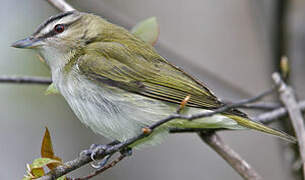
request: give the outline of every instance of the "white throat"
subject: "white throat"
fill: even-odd
[[[50,67],[52,74],[52,79],[54,83],[58,77],[62,72],[63,69],[68,62],[75,56],[76,52],[76,50],[72,50],[62,49],[50,47],[44,47],[39,50],[39,52],[45,60],[49,67]]]

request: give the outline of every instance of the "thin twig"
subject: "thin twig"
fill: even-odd
[[[35,77],[19,76],[0,76],[0,83],[10,83],[27,84],[51,84],[52,82],[50,78],[40,77]]]
[[[97,170],[90,174],[84,177],[80,178],[73,178],[73,180],[87,180],[92,178],[102,173],[108,169],[113,167],[127,156],[122,154],[119,157],[107,165],[103,166],[101,169]]]
[[[302,114],[297,102],[293,89],[289,86],[287,86],[281,78],[280,74],[275,72],[272,76],[274,81],[279,88],[278,89],[278,90],[280,94],[280,99],[287,109],[298,141],[299,148],[301,159],[302,159],[303,177],[305,177],[305,129],[304,120],[302,116]]]
[[[196,114],[190,115],[182,115],[174,114],[164,119],[157,122],[151,126],[152,128],[150,129],[153,129],[173,119],[177,119],[177,118],[181,119],[192,120],[200,118],[213,116],[213,115],[225,112],[233,108],[238,108],[238,107],[248,103],[251,103],[259,100],[272,93],[275,89],[275,87],[272,87],[272,88],[258,95],[248,99],[241,100],[237,102],[223,106],[219,108],[215,109],[213,109],[213,111],[208,112],[204,112]]]
[[[279,108],[273,110],[259,115],[254,117],[251,117],[252,120],[255,121],[265,124],[268,124],[272,122],[288,115],[288,113],[287,109],[283,107],[279,107]],[[171,128],[170,131],[170,133],[196,133],[204,131],[202,128]],[[305,110],[305,100],[298,102],[298,107],[303,113]],[[217,129],[217,131],[219,130],[223,131],[228,129]]]
[[[216,152],[237,172],[245,179],[248,180],[257,180],[262,179],[260,175],[255,171],[251,165],[246,162],[243,158],[227,145],[223,142],[221,138],[214,132],[206,132],[208,133],[200,132],[202,133],[198,133],[200,138],[207,144]]]
[[[268,111],[280,108],[281,106],[282,108],[282,104],[278,103],[256,103],[254,104],[246,104],[242,106],[238,107],[241,109],[248,109],[261,110]]]
[[[197,133],[204,132],[208,129],[198,128],[171,128],[170,127],[169,132],[173,134],[176,133]],[[219,129],[216,130],[215,128],[215,131],[218,131]]]
[[[76,9],[74,8],[64,0],[49,0],[47,1],[55,7],[64,12],[68,11],[72,11]]]
[[[250,118],[252,119],[252,120],[260,122],[264,124],[267,124],[273,121],[278,119],[278,118],[287,116],[288,111],[283,107],[281,107],[272,111],[261,114],[255,117]],[[298,107],[301,111],[305,111],[305,100],[298,102]]]

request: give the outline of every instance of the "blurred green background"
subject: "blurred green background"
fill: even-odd
[[[260,0],[256,1],[246,0],[219,1],[209,0],[194,0],[188,1],[178,0],[71,0],[70,3],[80,11],[91,12],[102,16],[113,22],[128,28],[132,27],[137,22],[151,16],[156,16],[160,24],[160,37],[156,46],[159,52],[170,61],[180,66],[203,81],[222,98],[228,100],[235,100],[257,94],[271,86],[271,73],[275,70],[274,35],[273,27],[277,24],[277,0]],[[66,161],[75,158],[81,150],[88,148],[93,143],[104,143],[109,142],[101,136],[95,134],[79,122],[64,100],[60,95],[43,95],[47,86],[41,85],[26,85],[0,84],[0,179],[21,179],[25,172],[27,163],[40,156],[40,147],[45,125],[49,128],[54,145],[55,153]],[[207,146],[194,134],[171,135],[165,143],[152,148],[134,152],[134,155],[95,179],[123,179],[127,180],[142,179],[148,180],[169,179],[181,180],[188,179],[228,179],[232,180],[241,179],[220,157]],[[1,55],[0,68],[0,75],[23,75],[50,76],[48,68],[38,60],[35,52],[11,48],[10,44],[31,34],[40,23],[50,16],[60,12],[43,0],[2,0],[0,8],[0,51]],[[289,158],[292,154],[286,143],[275,138],[250,131],[224,132],[220,133],[224,140],[245,158],[266,180],[286,180],[291,178]],[[75,176],[84,175],[89,170],[84,168],[74,173]],[[295,66],[300,69],[303,61],[297,61]],[[304,4],[300,0],[295,3]],[[301,90],[303,86],[296,87]]]

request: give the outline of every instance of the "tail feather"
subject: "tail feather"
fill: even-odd
[[[277,130],[274,129],[266,126],[258,122],[253,121],[247,118],[235,115],[226,115],[228,114],[224,115],[236,121],[238,124],[247,128],[256,130],[269,134],[276,136],[288,141],[295,143],[297,143],[297,139],[296,138],[292,136],[287,134],[287,133]]]

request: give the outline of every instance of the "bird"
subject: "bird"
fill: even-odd
[[[18,48],[34,49],[43,57],[50,69],[53,83],[67,102],[80,121],[97,133],[109,139],[123,142],[140,134],[143,128],[147,127],[172,114],[176,113],[177,109],[183,100],[187,97],[189,98],[185,106],[180,113],[186,115],[204,112],[212,112],[217,109],[226,106],[205,84],[171,63],[159,54],[152,46],[122,27],[114,24],[94,14],[76,11],[68,11],[51,17],[38,26],[35,32],[27,38],[15,42],[12,46]],[[206,130],[213,129],[229,129],[233,130],[252,129],[276,136],[291,142],[296,142],[295,138],[281,131],[266,126],[258,122],[253,121],[244,113],[236,109],[228,109],[227,111],[207,117],[191,120],[175,119],[164,124],[153,131],[149,136],[134,143],[131,147],[140,148],[158,144],[162,142],[169,133],[169,128],[193,128]]]

